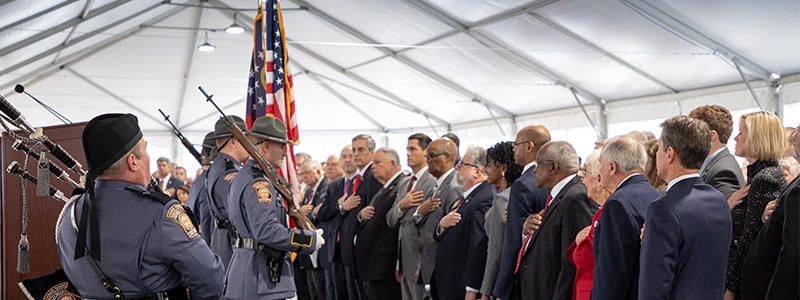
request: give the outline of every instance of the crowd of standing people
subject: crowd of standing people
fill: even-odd
[[[161,189],[171,193],[185,193],[187,210],[194,212],[195,224],[179,224],[195,247],[207,247],[194,257],[196,263],[209,265],[205,279],[221,289],[202,288],[178,268],[192,297],[238,299],[413,299],[797,299],[798,259],[800,144],[799,128],[785,128],[774,114],[762,111],[741,116],[732,153],[725,145],[734,133],[731,113],[720,105],[707,105],[662,121],[660,137],[642,130],[598,141],[592,154],[582,160],[570,143],[552,138],[546,126],[532,124],[517,131],[514,141],[502,141],[487,149],[471,145],[464,147],[455,133],[433,138],[418,132],[407,137],[405,170],[396,149],[378,148],[370,135],[356,135],[337,153],[320,162],[303,153],[294,156],[303,193],[296,209],[316,226],[317,230],[291,229],[287,199],[283,199],[257,163],[249,155],[242,143],[228,133],[231,125],[246,130],[240,117],[222,118],[204,140],[204,167],[188,190],[176,183],[180,175],[169,175],[169,161],[158,161]],[[286,133],[278,119],[262,116],[246,134],[271,165],[279,166],[285,157]],[[77,257],[72,251],[61,251],[63,261]],[[122,290],[138,296],[134,284]],[[734,155],[749,162],[743,169]],[[76,283],[81,292],[93,290]]]

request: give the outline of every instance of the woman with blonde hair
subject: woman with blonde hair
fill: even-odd
[[[603,205],[612,193],[600,184],[600,167],[599,158],[602,148],[594,151],[586,160],[584,164],[585,174],[583,182],[587,189],[587,195],[601,206],[594,216],[592,224],[586,227],[578,233],[575,240],[566,252],[566,257],[576,266],[575,279],[573,286],[573,300],[589,300],[593,283],[594,261],[593,249],[594,229],[594,224],[597,224],[603,209]]]
[[[787,184],[782,170],[778,162],[783,156],[785,145],[785,136],[783,127],[780,121],[774,114],[764,111],[744,114],[740,119],[739,127],[740,133],[735,137],[736,144],[735,155],[755,159],[752,163],[747,166],[747,182],[750,186],[749,192],[742,202],[732,209],[732,224],[733,234],[729,254],[725,299],[736,299],[741,287],[742,269],[750,244],[756,235],[762,224],[761,216],[768,202],[778,197],[780,193]]]

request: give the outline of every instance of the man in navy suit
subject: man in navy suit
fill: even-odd
[[[352,190],[352,183],[356,176],[357,167],[353,161],[353,155],[352,146],[348,145],[341,150],[339,162],[343,172],[344,177],[330,183],[322,206],[318,209],[317,219],[320,223],[325,233],[324,238],[331,246],[325,245],[320,249],[320,257],[323,266],[326,270],[326,287],[328,290],[328,299],[349,299],[340,250],[340,229],[343,218],[339,205],[345,200],[347,194],[346,190]]]
[[[486,183],[487,177],[484,171],[487,163],[487,155],[485,149],[475,146],[469,146],[465,155],[457,165],[456,181],[464,191],[453,205],[445,208],[447,213],[440,221],[434,234],[434,239],[440,244],[437,249],[436,264],[433,276],[432,293],[436,299],[442,300],[451,299],[476,299],[481,285],[486,260],[488,239],[483,226],[486,212],[491,205],[495,194],[494,187]]]
[[[599,172],[601,184],[612,192],[605,204],[594,232],[593,249],[595,261],[594,279],[590,299],[608,299],[612,300],[637,299],[639,263],[639,255],[641,243],[640,234],[648,206],[660,195],[642,174],[648,158],[644,146],[627,136],[620,136],[608,140],[601,153],[599,160],[600,165]]]
[[[658,175],[668,183],[666,194],[660,197],[649,206],[647,212],[640,256],[639,299],[723,299],[729,247],[732,234],[732,221],[727,199],[718,191],[701,180],[698,170],[707,156],[711,144],[708,125],[704,122],[687,116],[675,116],[661,123],[662,131],[656,158]]]
[[[550,191],[537,187],[534,175],[534,170],[537,153],[542,145],[550,141],[550,132],[542,125],[531,125],[523,128],[518,132],[514,144],[514,157],[517,164],[524,166],[522,175],[511,185],[503,244],[499,269],[493,292],[493,296],[505,299],[510,295],[515,267],[522,240],[522,224],[528,216],[540,212],[544,207]]]
[[[339,209],[344,218],[340,230],[340,239],[339,248],[343,265],[350,299],[366,299],[361,281],[359,279],[355,268],[354,241],[358,225],[358,212],[365,207],[383,185],[373,176],[372,164],[375,147],[375,142],[369,135],[361,134],[352,138],[352,147],[354,152],[353,159],[358,169],[356,176],[353,180],[352,189],[346,191],[349,196],[339,205]]]
[[[170,196],[174,195],[177,189],[185,184],[184,182],[172,176],[170,169],[170,160],[165,157],[160,157],[157,161],[157,172],[156,181],[159,185],[160,189],[165,193],[169,194]]]

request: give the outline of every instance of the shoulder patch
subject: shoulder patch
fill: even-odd
[[[228,182],[228,183],[232,183],[232,182],[237,174],[238,174],[238,170],[237,172],[233,172],[229,173],[224,176],[224,180]]]
[[[256,182],[251,185],[256,191],[256,193],[258,198],[258,202],[263,203],[271,204],[272,199],[272,195],[268,187],[270,182],[262,180]]]
[[[189,238],[193,238],[198,235],[198,232],[191,220],[191,219],[184,210],[182,204],[176,203],[169,207],[166,217],[175,220],[183,229]]]

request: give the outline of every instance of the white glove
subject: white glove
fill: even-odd
[[[315,230],[316,234],[316,240],[314,252],[320,249],[325,243],[325,241],[322,235],[323,235],[323,229],[317,229]]]

